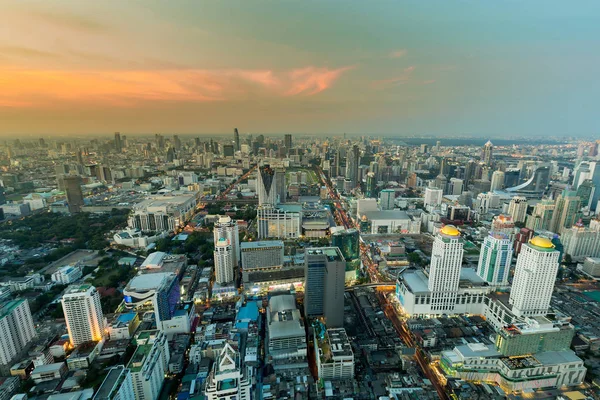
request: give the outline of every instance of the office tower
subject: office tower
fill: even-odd
[[[257,182],[257,189],[259,201],[259,206],[269,204],[273,206],[277,204],[277,190],[275,170],[267,164],[258,167]]]
[[[366,177],[366,191],[365,193],[366,197],[373,198],[376,196],[377,186],[377,180],[375,175],[373,172],[369,172]]]
[[[575,259],[579,260],[585,257],[600,257],[600,231],[593,229],[584,227],[582,223],[578,223],[569,228],[564,228],[560,238],[562,242],[564,253],[568,254]]]
[[[155,144],[158,150],[161,151],[163,150],[164,146],[164,138],[163,136],[159,134],[155,134]]]
[[[487,166],[491,166],[493,162],[493,144],[488,139],[488,142],[483,146],[481,156],[481,161]]]
[[[353,188],[357,187],[359,183],[359,173],[360,155],[360,151],[358,145],[354,144],[347,154],[346,165],[346,178],[350,180]]]
[[[115,152],[120,153],[122,152],[122,145],[121,136],[119,132],[115,132],[114,137]]]
[[[428,288],[431,292],[431,310],[435,313],[442,313],[452,310],[455,306],[460,276],[463,253],[463,241],[457,228],[452,225],[445,225],[438,233],[433,243],[431,261],[428,273]]]
[[[235,150],[234,145],[230,144],[226,144],[224,145],[223,146],[223,156],[226,157],[233,157],[235,152]]]
[[[284,263],[284,245],[283,241],[256,241],[252,242],[245,242],[241,243],[241,259],[242,269],[245,271],[261,269],[265,269],[282,266]]]
[[[345,267],[346,262],[339,248],[335,247],[324,247],[322,248],[310,248],[306,249],[305,258],[305,294],[304,299],[305,315],[312,318],[319,317],[323,317],[327,326],[331,328],[339,327],[343,327],[344,305]]]
[[[83,195],[81,189],[81,179],[79,176],[71,175],[66,175],[58,177],[59,183],[65,190],[67,199],[69,212],[74,213],[80,213],[84,204]]]
[[[73,285],[68,288],[62,298],[62,304],[70,341],[72,346],[77,346],[83,343],[94,341],[100,341],[103,337],[105,325],[104,318],[100,302],[100,296],[95,287],[88,284]]]
[[[543,199],[535,205],[532,214],[527,216],[526,227],[535,231],[544,230],[551,230],[551,225],[554,211],[555,207],[555,202],[550,199]]]
[[[427,153],[428,149],[428,145],[426,144],[421,144],[420,147],[420,153],[425,154]]]
[[[514,196],[511,200],[509,204],[508,210],[508,214],[512,217],[515,222],[525,222],[527,214],[527,210],[528,204],[526,198],[521,196]]]
[[[596,157],[598,154],[598,142],[596,141],[597,142],[592,142],[589,149],[588,154],[589,157]]]
[[[230,241],[226,238],[220,238],[215,244],[214,256],[215,270],[215,282],[222,285],[223,284],[234,282],[234,253]]]
[[[286,148],[288,151],[289,152],[292,147],[292,135],[290,134],[285,134],[284,137],[284,144]]]
[[[237,128],[235,128],[234,131],[234,150],[237,151],[241,151],[241,145],[239,133]]]
[[[573,191],[565,189],[556,199],[554,211],[550,231],[561,234],[564,228],[568,228],[574,225],[578,217],[581,206],[581,201],[576,192],[577,191]]]
[[[158,331],[148,331],[149,339],[144,340],[141,345],[138,340],[138,345],[128,365],[131,375],[134,390],[135,400],[158,400],[168,369],[168,365],[170,358],[169,344],[165,333]]]
[[[207,400],[239,399],[244,400],[250,400],[253,383],[253,376],[250,367],[242,362],[242,358],[238,350],[234,350],[227,342],[213,364],[212,369],[206,381],[205,394]]]
[[[439,188],[435,187],[428,187],[425,189],[424,200],[424,207],[431,206],[435,207],[441,205],[443,196],[443,190]]]
[[[129,369],[122,365],[118,365],[111,368],[110,369],[104,380],[98,389],[92,400],[136,400],[131,373]]]
[[[181,149],[181,141],[178,135],[174,135],[173,138],[173,145],[176,151]]]
[[[537,236],[530,240],[527,244],[523,244],[517,260],[509,301],[512,306],[512,312],[518,317],[527,317],[543,315],[547,314],[559,265],[559,253],[549,239]]]
[[[221,216],[214,226],[213,232],[214,238],[214,243],[216,243],[222,238],[227,238],[232,248],[233,254],[233,265],[237,266],[240,260],[240,250],[239,229],[236,221],[232,220],[229,216]]]
[[[414,188],[418,186],[418,177],[416,173],[412,172],[407,175],[407,181],[406,183],[407,187],[412,188]]]
[[[477,271],[478,275],[492,286],[503,285],[507,285],[509,272],[511,264],[513,249],[513,245],[512,241],[508,236],[501,233],[492,233],[485,238],[481,248],[480,256]]]
[[[9,364],[23,351],[28,344],[36,335],[32,317],[27,299],[17,299],[4,303],[0,308],[0,364]]]
[[[463,180],[461,179],[455,178],[451,178],[450,180],[448,194],[451,195],[455,195],[457,196],[461,194],[463,190]]]
[[[576,194],[580,199],[582,207],[591,207],[591,200],[593,197],[594,192],[596,188],[592,180],[586,179],[579,185],[577,189]]]
[[[168,273],[163,274],[148,274],[151,275],[163,275],[160,284],[157,286],[155,294],[152,298],[152,302],[154,310],[156,325],[159,330],[163,330],[162,322],[172,319],[175,313],[178,304],[181,298],[181,295],[179,281],[176,274]]]
[[[395,194],[396,194],[395,190],[391,189],[385,189],[380,192],[379,196],[380,206],[381,210],[393,210],[395,207]]]
[[[440,173],[435,179],[435,186],[442,189],[443,193],[447,193],[446,188],[447,190],[447,180],[446,176]]]
[[[358,258],[360,254],[359,252],[360,250],[359,242],[360,238],[359,233],[357,229],[351,228],[352,229],[336,231],[332,235],[332,246],[339,248],[343,256],[346,261],[350,261]]]
[[[492,177],[490,186],[490,190],[492,191],[499,190],[503,189],[504,185],[505,176],[504,172],[500,171],[495,171],[492,173]]]
[[[277,204],[286,203],[287,197],[287,189],[285,175],[285,168],[275,168],[275,183],[277,200]]]

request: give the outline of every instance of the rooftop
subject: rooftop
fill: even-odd
[[[110,399],[112,394],[113,390],[118,388],[118,383],[124,379],[126,374],[123,374],[125,368],[123,365],[119,365],[110,369],[110,370],[97,392],[94,397],[94,400],[106,400]]]
[[[306,254],[309,256],[316,256],[323,255],[327,257],[331,261],[345,261],[342,254],[338,247],[322,247],[318,248],[310,248],[306,249]]]
[[[131,279],[127,286],[126,291],[146,291],[158,289],[162,285],[163,281],[176,275],[169,273],[156,273],[154,274],[147,274],[139,275]]]
[[[410,220],[410,218],[406,212],[401,210],[384,210],[380,211],[367,211],[361,212],[362,216],[367,218],[369,220]]]
[[[138,345],[129,363],[128,367],[132,373],[139,372],[142,368],[144,361],[146,357],[150,352],[153,346],[152,344],[146,344],[142,345]]]
[[[284,244],[283,241],[277,240],[273,240],[275,241],[264,241],[244,242],[240,243],[242,252],[245,249],[268,248],[271,247],[279,247],[283,248]]]
[[[550,250],[554,249],[555,246],[550,239],[540,236],[534,236],[529,242],[529,244],[533,247],[537,249],[545,249]]]

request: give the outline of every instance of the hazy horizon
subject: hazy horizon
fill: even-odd
[[[237,126],[242,133],[269,134],[361,135],[412,137],[572,137],[595,138],[599,134],[595,107],[600,99],[600,55],[592,49],[600,48],[600,6],[594,1],[577,2],[577,7],[563,1],[495,2],[418,2],[277,2],[257,1],[203,2],[98,2],[25,0],[17,2],[1,0],[4,18],[0,31],[0,137],[111,135],[115,130],[127,135],[162,133],[188,135],[228,135]]]

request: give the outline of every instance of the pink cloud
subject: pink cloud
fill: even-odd
[[[404,69],[401,74],[392,78],[381,80],[373,81],[371,86],[374,88],[379,88],[379,89],[407,83],[415,69],[415,66],[411,66]]]
[[[407,54],[407,50],[403,49],[399,49],[401,50],[396,50],[389,53],[388,56],[390,58],[400,58],[406,55]]]
[[[310,66],[286,71],[233,69],[213,70],[204,70],[198,69],[143,71],[142,70],[56,71],[12,69],[7,68],[0,71],[0,107],[51,106],[66,103],[116,105],[121,106],[134,105],[141,101],[170,101],[199,102],[235,100],[241,97],[268,97],[311,96],[329,89],[350,67],[332,69]]]

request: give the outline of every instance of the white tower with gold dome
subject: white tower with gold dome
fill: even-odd
[[[436,314],[441,313],[450,312],[454,309],[458,292],[463,255],[463,240],[461,239],[459,230],[454,225],[446,225],[440,230],[433,243],[431,261],[428,273],[428,288],[431,293],[431,311]]]
[[[515,316],[533,316],[546,315],[549,308],[559,264],[560,252],[556,250],[554,244],[548,239],[540,236],[536,236],[530,240],[528,244],[523,245],[517,260],[509,302],[512,306],[512,311]]]

